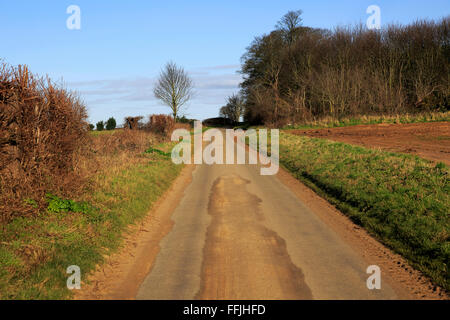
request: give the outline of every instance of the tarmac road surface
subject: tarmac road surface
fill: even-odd
[[[196,166],[190,185],[185,190],[184,195],[172,215],[173,227],[160,243],[160,250],[152,267],[139,289],[136,299],[362,299],[395,299],[400,298],[388,284],[382,282],[381,290],[368,290],[366,282],[369,276],[366,272],[369,265],[310,210],[277,177],[260,175],[260,165],[203,165]]]

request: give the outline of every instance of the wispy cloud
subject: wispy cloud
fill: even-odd
[[[153,95],[153,87],[157,80],[156,77],[141,77],[135,77],[115,79],[109,79],[72,82],[67,83],[68,87],[79,92],[88,105],[90,110],[96,110],[98,106],[111,105],[126,105],[130,113],[139,112],[144,109],[141,104],[157,106],[161,104]],[[194,89],[195,93],[192,103],[199,111],[201,104],[209,109],[202,115],[198,111],[194,114],[196,118],[204,118],[216,113],[209,108],[219,109],[225,102],[226,97],[239,90],[239,84],[242,80],[240,75],[233,71],[240,66],[234,65],[224,65],[201,68],[209,71],[197,72],[189,72],[193,80],[195,87]]]

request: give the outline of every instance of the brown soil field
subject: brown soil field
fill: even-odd
[[[394,124],[360,125],[345,127],[319,129],[297,130],[288,130],[287,132],[294,134],[327,139],[342,142],[359,145],[370,148],[380,148],[384,150],[396,152],[415,154],[423,158],[438,162],[443,162],[450,166],[450,122],[434,122],[430,123]]]

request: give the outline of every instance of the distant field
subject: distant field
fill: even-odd
[[[338,142],[283,133],[280,136],[280,163],[297,178],[304,182],[335,205],[357,223],[364,227],[384,243],[408,259],[415,267],[431,277],[434,282],[449,290],[450,286],[449,266],[450,256],[450,168],[443,163],[433,163],[415,156],[370,149]]]
[[[379,148],[390,151],[415,154],[421,157],[438,162],[443,162],[450,166],[450,122],[441,121],[440,122],[396,124],[359,125],[326,129],[288,130],[289,133],[327,139],[359,145],[372,148]]]

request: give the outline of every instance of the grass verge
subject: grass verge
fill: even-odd
[[[71,297],[71,293],[65,285],[69,275],[65,273],[68,266],[76,265],[81,268],[82,280],[108,255],[118,249],[121,243],[121,234],[126,231],[127,227],[145,217],[155,201],[166,191],[183,167],[172,163],[170,157],[157,153],[143,153],[134,157],[133,163],[110,170],[106,170],[96,176],[89,193],[85,193],[81,203],[53,196],[49,196],[49,209],[35,217],[22,217],[0,227],[0,299],[63,299]],[[167,153],[172,144],[165,143],[154,147]]]
[[[450,290],[449,262],[450,258],[450,168],[443,163],[435,164],[415,156],[368,149],[362,147],[319,139],[280,133],[280,163],[296,177],[324,197],[352,219],[356,223],[362,226],[379,239],[383,243],[409,260],[411,264],[426,274],[438,285]]]

